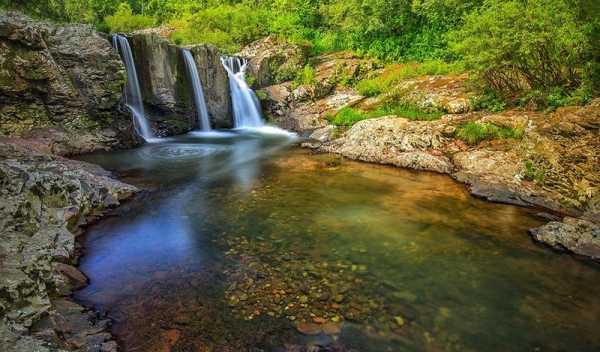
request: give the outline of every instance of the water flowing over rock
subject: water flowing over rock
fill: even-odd
[[[125,65],[128,77],[126,86],[127,88],[124,94],[127,107],[130,109],[133,117],[133,122],[136,132],[147,141],[153,138],[154,135],[150,127],[146,116],[137,73],[133,58],[132,52],[127,38],[121,35],[113,35],[113,42],[114,46],[119,52]]]
[[[181,48],[156,34],[141,31],[131,34],[129,38],[138,74],[147,115],[152,122],[153,127],[159,136],[181,134],[198,127],[196,110],[187,68]],[[220,53],[215,47],[208,45],[197,45],[185,48],[192,53],[203,88],[207,109],[211,125],[217,128],[227,128],[232,127],[232,111],[227,74],[220,61]]]
[[[259,102],[254,92],[248,85],[245,79],[245,75],[248,63],[246,59],[235,57],[221,57],[222,63],[227,71],[229,78],[234,117],[234,128],[259,127],[264,125],[262,118],[261,110]]]
[[[201,83],[195,61],[190,51],[186,49],[183,49],[183,53],[186,66],[192,86],[194,97],[194,101],[196,109],[197,121],[199,128],[203,131],[209,131],[211,130],[208,113],[204,96],[202,83]]]
[[[0,218],[2,238],[0,246],[0,351],[54,351],[64,349],[82,351],[115,351],[116,345],[107,331],[108,323],[82,307],[65,299],[73,290],[86,284],[86,277],[72,265],[77,261],[76,236],[81,233],[81,227],[135,192],[136,188],[111,179],[108,173],[95,165],[65,159],[0,141]]]
[[[35,21],[17,12],[0,12],[0,134],[30,138],[41,135],[48,141],[47,147],[57,153],[70,154],[117,147],[133,144],[134,136],[128,115],[119,111],[122,87],[125,82],[125,72],[120,59],[108,40],[96,32],[88,25],[58,25]]]

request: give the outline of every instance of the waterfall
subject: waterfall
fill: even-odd
[[[182,49],[184,59],[189,77],[192,84],[198,124],[201,131],[209,131],[211,130],[207,108],[204,96],[202,84],[200,80],[196,64],[191,52],[186,49]]]
[[[245,80],[245,73],[247,66],[247,60],[239,57],[221,57],[221,61],[228,74],[229,79],[232,103],[233,103],[234,125],[235,128],[253,127],[260,127],[264,125],[261,114],[259,102],[253,91],[248,85]]]
[[[127,75],[127,81],[125,95],[125,105],[131,110],[133,117],[133,124],[136,131],[144,140],[148,141],[155,138],[145,114],[141,92],[132,53],[128,40],[125,36],[115,34],[112,38],[113,40],[113,45],[119,52],[126,69]]]

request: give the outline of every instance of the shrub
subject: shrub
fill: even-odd
[[[492,112],[500,112],[505,110],[507,104],[492,91],[488,90],[477,96],[470,98],[470,106],[472,110],[476,111],[480,111],[482,110]]]
[[[298,71],[294,80],[294,86],[307,85],[312,85],[316,83],[315,74],[314,68],[308,64],[307,63],[302,70]]]
[[[268,32],[268,17],[266,11],[259,9],[254,9],[244,3],[240,3],[235,5],[221,5],[208,8],[169,22],[175,29],[171,36],[171,40],[184,44],[206,43],[215,45],[227,53],[234,53],[240,50],[241,47],[267,34]]]
[[[126,3],[121,3],[118,7],[117,11],[112,15],[105,18],[106,25],[107,25],[111,32],[122,32],[124,33],[151,27],[155,24],[154,19],[150,17],[139,15],[134,15],[130,6]]]
[[[455,132],[455,137],[462,140],[471,145],[475,145],[484,140],[497,139],[521,139],[524,134],[524,130],[521,128],[515,128],[503,127],[488,123],[467,122],[469,123],[460,125]]]
[[[524,90],[560,86],[572,89],[580,85],[591,47],[587,35],[589,27],[578,21],[576,6],[572,6],[568,0],[487,0],[482,8],[465,16],[463,28],[451,33],[450,48],[457,54],[485,81],[488,87],[508,97]]]

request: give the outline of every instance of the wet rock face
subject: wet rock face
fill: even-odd
[[[181,49],[167,40],[152,32],[138,32],[129,37],[146,111],[153,123],[154,130],[160,135],[172,135],[184,133],[196,127],[197,123],[191,83],[189,79]],[[207,45],[200,45],[189,48],[195,59],[200,76],[211,123],[215,127],[227,128],[232,126],[232,114],[228,80],[228,76],[220,61],[220,54],[215,47]]]
[[[83,149],[109,148],[132,143],[130,116],[118,112],[121,96],[121,89],[125,81],[125,71],[118,56],[107,39],[94,31],[91,26],[83,25],[56,26],[52,24],[34,21],[22,14],[11,12],[0,12],[0,135],[23,135],[34,129],[55,128],[70,131],[72,135],[87,134],[91,145]],[[63,149],[70,149],[67,143]]]
[[[567,217],[561,222],[554,221],[535,229],[530,230],[531,235],[535,240],[546,244],[558,250],[565,250],[580,255],[586,256],[596,260],[600,260],[600,225],[586,220]]]
[[[0,141],[0,226],[1,230],[0,257],[0,351],[38,351],[54,350],[74,344],[77,350],[88,350],[92,345],[110,347],[110,335],[105,332],[106,322],[96,321],[95,315],[72,303],[64,303],[60,297],[70,295],[73,290],[85,285],[87,280],[83,274],[72,265],[76,259],[76,236],[80,231],[80,227],[136,192],[135,188],[109,178],[107,172],[94,165],[65,159]],[[79,328],[68,326],[70,321]],[[72,341],[68,341],[71,335],[77,337]]]

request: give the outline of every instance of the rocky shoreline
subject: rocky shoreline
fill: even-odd
[[[84,227],[137,192],[137,188],[112,179],[109,173],[97,166],[52,155],[21,145],[12,144],[2,140],[0,144],[0,180],[2,231],[3,242],[0,246],[0,310],[2,317],[0,324],[0,349],[4,351],[116,351],[117,345],[109,331],[110,322],[69,299],[70,293],[87,285],[87,278],[76,267],[79,254],[77,237],[83,233]]]

